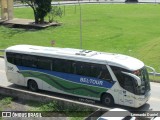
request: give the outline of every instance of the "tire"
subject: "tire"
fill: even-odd
[[[28,85],[29,90],[30,90],[34,92],[38,91],[38,87],[37,83],[33,80],[29,80]]]
[[[104,94],[101,99],[103,105],[111,107],[114,105],[114,101],[113,97],[109,94]]]

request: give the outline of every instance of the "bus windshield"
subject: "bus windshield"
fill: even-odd
[[[138,94],[144,95],[144,94],[150,90],[150,86],[148,73],[146,67],[143,67],[142,69],[132,72],[139,77],[140,77],[141,81],[141,86],[138,86],[137,89]]]

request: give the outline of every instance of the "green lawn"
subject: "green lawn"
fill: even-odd
[[[119,53],[126,54],[137,58],[142,60],[146,64],[155,68],[159,73],[160,71],[160,25],[160,5],[148,4],[98,4],[96,5],[81,5],[82,11],[82,20],[83,49],[87,49],[101,51]],[[76,13],[75,10],[75,6],[65,6],[65,15],[61,18],[57,19],[64,24],[58,27],[52,27],[42,30],[36,31],[32,30],[12,29],[0,26],[0,49],[3,49],[9,46],[17,44],[29,44],[46,46],[50,46],[50,40],[56,40],[56,47],[62,47],[80,48],[79,29],[79,6],[76,7]],[[29,8],[16,8],[14,13],[16,18],[28,18],[33,19],[33,11]],[[62,11],[64,8],[62,5]]]

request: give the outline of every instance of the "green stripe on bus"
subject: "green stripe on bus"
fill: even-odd
[[[40,79],[45,82],[54,87],[57,89],[73,94],[84,96],[99,98],[100,98],[100,97],[102,93],[107,91],[107,88],[102,88],[94,86],[86,85],[82,84],[69,81],[58,77],[49,75],[44,73],[32,71],[21,71],[21,73],[22,73],[24,77],[34,77]]]

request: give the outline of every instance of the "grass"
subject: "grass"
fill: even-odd
[[[94,111],[89,108],[83,108],[79,106],[76,105],[68,106],[64,104],[55,102],[56,101],[44,102],[35,101],[27,100],[22,100],[14,99],[14,98],[1,95],[0,96],[0,110],[3,111],[7,111],[11,110],[18,111],[16,110],[21,111],[21,110],[23,111],[38,112],[42,113],[43,116],[50,117],[58,116],[61,117],[68,117],[69,120],[83,120],[84,118],[85,117],[90,115],[90,114]],[[1,116],[0,119],[2,119]],[[13,109],[16,108],[18,109]],[[22,102],[19,102],[20,101]]]
[[[3,111],[5,107],[10,107],[12,100],[12,98],[10,97],[4,97],[0,96],[1,97],[3,98],[0,98],[0,111]]]
[[[159,30],[160,22],[160,6],[152,4],[98,4],[96,5],[81,5],[82,11],[82,31],[83,45],[83,49],[87,49],[101,51],[109,52],[120,53],[132,56],[144,61],[144,63],[155,68],[160,73],[160,63],[159,65],[160,55],[159,53],[160,49],[160,28]],[[9,46],[19,44],[29,44],[46,46],[50,46],[50,41],[55,39],[56,43],[56,47],[63,47],[80,48],[79,29],[79,6],[76,7],[76,13],[75,10],[75,6],[65,6],[65,15],[60,19],[56,19],[64,24],[58,27],[51,27],[44,30],[35,31],[31,30],[13,29],[0,26],[0,49],[4,49]],[[16,18],[26,18],[33,19],[33,11],[29,8],[14,8],[14,14]],[[62,9],[64,12],[64,8],[62,5]]]
[[[46,112],[46,117],[49,116],[53,117],[53,115],[56,116],[65,117],[69,117],[69,120],[83,120],[84,118],[85,117],[89,115],[94,111],[88,108],[86,108],[82,110],[82,108],[78,106],[74,105],[75,106],[64,106],[61,104],[56,103],[58,102],[53,101],[45,103],[44,101],[44,103],[35,101],[28,101],[25,103],[29,106],[33,106],[31,107],[33,108],[28,111],[39,111],[43,112],[41,113]]]
[[[155,82],[156,82],[160,83],[160,76],[155,76],[151,75],[149,76],[150,80],[150,81]]]

